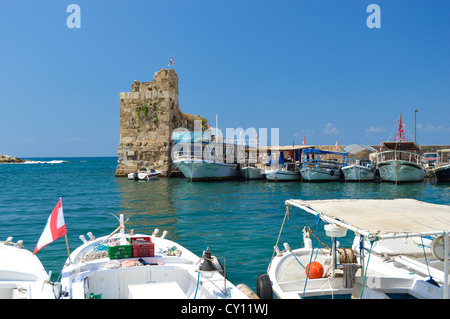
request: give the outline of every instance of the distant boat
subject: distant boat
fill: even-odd
[[[356,158],[348,158],[341,171],[346,181],[371,181],[375,180],[375,167],[370,159]],[[375,151],[372,147],[359,144],[354,144],[343,147],[343,151],[348,153],[355,154],[359,152],[364,150]]]
[[[269,153],[270,161],[266,164],[271,165],[265,169],[265,176],[267,180],[272,181],[292,181],[301,180],[300,167],[301,155],[304,150],[314,146],[310,146],[300,145],[296,146],[285,146],[271,147],[267,148]]]
[[[240,172],[242,177],[245,179],[251,180],[256,179],[264,179],[265,177],[265,169],[261,167],[246,165],[242,167],[241,166]]]
[[[381,181],[394,182],[419,182],[423,181],[426,174],[423,158],[418,154],[419,146],[414,142],[405,140],[403,129],[402,117],[400,114],[397,136],[393,142],[384,142],[383,144],[389,150],[377,153],[376,158],[377,168],[380,175]]]
[[[342,178],[341,169],[349,153],[333,151],[326,151],[313,148],[314,149],[308,149],[303,152],[302,165],[300,170],[303,181],[308,181],[312,182],[319,181],[338,181]]]
[[[418,149],[417,143],[411,142],[384,142],[384,145],[390,150],[377,153],[376,157],[377,167],[380,175],[381,181],[394,182],[420,182],[424,180],[426,173],[422,158],[419,154],[413,151],[406,151],[411,150]]]
[[[128,179],[133,180],[145,180],[156,179],[161,173],[161,171],[159,171],[152,169],[149,171],[144,169],[144,170],[137,171],[133,173],[129,173],[128,175]]]
[[[442,163],[443,153],[444,153],[448,152],[450,155],[450,149],[445,149],[441,150],[438,150],[438,152],[442,153],[441,158],[441,162],[435,166],[434,171],[437,182],[450,182],[450,161],[446,161],[448,162],[446,164]]]

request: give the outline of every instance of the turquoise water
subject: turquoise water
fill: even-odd
[[[97,237],[109,234],[118,226],[117,220],[108,213],[117,214],[122,213],[131,219],[126,226],[140,233],[152,233],[155,228],[169,231],[167,238],[176,241],[199,256],[209,246],[213,254],[225,258],[228,278],[235,284],[244,283],[256,290],[256,277],[265,272],[270,261],[285,212],[284,200],[291,199],[377,198],[385,199],[398,198],[412,198],[438,204],[450,205],[450,183],[437,184],[432,181],[399,185],[375,182],[361,183],[301,183],[297,182],[275,183],[264,181],[191,182],[183,178],[160,179],[148,181],[130,181],[126,178],[118,178],[114,176],[117,158],[44,158],[43,163],[27,164],[0,164],[0,241],[12,235],[15,241],[23,240],[26,248],[33,251],[48,218],[60,196],[62,200],[70,250],[72,251],[81,244],[79,236],[90,231]],[[307,216],[299,209],[293,208],[285,225],[279,246],[283,250],[282,243],[287,241],[292,248],[302,245],[302,228],[307,224],[315,230],[315,221],[313,217]],[[40,250],[37,254],[47,271],[53,271],[52,279],[56,280],[67,257],[66,241],[62,238]],[[341,241],[342,246],[349,247],[351,243],[350,237]],[[329,245],[324,237],[320,239]]]

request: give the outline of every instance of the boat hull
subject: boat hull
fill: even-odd
[[[266,179],[270,181],[296,181],[301,179],[301,177],[300,172],[296,171],[284,171],[276,169],[274,170],[266,170],[265,173]]]
[[[377,167],[379,171],[381,180],[389,182],[420,182],[424,180],[425,172],[422,165],[419,164],[401,160],[389,160],[378,163]]]
[[[242,170],[240,171],[241,175],[244,179],[263,179],[264,177],[260,168],[252,167],[245,167],[240,169]]]
[[[368,167],[363,166],[359,165],[350,165],[342,168],[342,173],[346,181],[373,181],[375,178],[375,173]]]
[[[336,181],[340,180],[342,174],[338,171],[340,170],[318,169],[309,167],[305,167],[300,170],[302,179],[304,181]]]
[[[443,166],[442,166],[434,170],[435,175],[438,182],[450,182],[450,164],[447,165]]]
[[[238,168],[238,164],[223,163],[215,162],[202,161],[186,160],[180,161],[174,161],[174,163],[179,169],[185,177],[193,181],[222,180],[227,180],[239,178],[240,174]]]

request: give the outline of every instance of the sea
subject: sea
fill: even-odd
[[[324,235],[323,224],[317,223],[314,217],[297,208],[291,208],[288,217],[283,225],[286,210],[285,201],[289,199],[317,200],[324,199],[379,199],[412,198],[431,203],[450,205],[450,183],[437,183],[431,179],[418,183],[398,184],[382,182],[325,182],[319,183],[297,182],[270,182],[266,180],[206,182],[191,182],[185,178],[160,178],[148,181],[129,180],[125,177],[115,177],[117,157],[31,158],[34,162],[15,164],[0,164],[0,241],[12,236],[14,242],[22,240],[26,249],[33,251],[51,212],[61,197],[66,227],[69,251],[75,250],[82,242],[79,237],[90,232],[97,237],[108,235],[117,228],[119,213],[130,219],[125,226],[129,229],[134,229],[135,233],[152,234],[155,229],[168,231],[167,237],[200,256],[208,246],[226,268],[227,278],[236,285],[243,283],[256,292],[256,278],[267,271],[281,227],[283,231],[278,242],[280,250],[284,249],[283,244],[287,242],[291,248],[303,246],[302,231],[306,225],[319,233],[318,237],[324,244],[331,245]],[[47,272],[51,272],[52,280],[57,281],[68,255],[66,240],[62,237],[36,253]],[[340,247],[351,247],[353,233],[340,240]]]

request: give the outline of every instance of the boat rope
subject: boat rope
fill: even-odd
[[[311,267],[308,267],[305,283],[303,291],[302,298],[304,297],[308,280],[309,274]],[[315,247],[317,242],[317,238],[315,237],[314,243],[312,247],[312,251],[311,253],[309,265],[311,264],[312,259],[314,252]],[[319,223],[320,225],[321,217],[320,219],[321,214],[317,214],[319,215],[316,215],[316,232],[318,231]],[[318,246],[317,248],[317,253],[318,251]]]
[[[307,268],[299,261],[299,260],[293,251],[290,252],[292,253],[294,257],[301,266],[305,269]]]
[[[365,266],[365,271],[362,284],[361,290],[360,294],[359,299],[362,299],[363,292],[364,290],[365,282],[367,275],[368,266],[370,259],[371,254],[373,245],[375,241],[378,241],[378,236],[370,234],[369,234],[368,238],[370,242],[370,248],[367,262]]]
[[[432,278],[428,263],[425,249],[425,245],[423,243],[423,237],[420,237],[421,239],[422,246],[424,254],[425,261],[427,268],[427,269],[429,276],[430,279],[427,282],[437,285],[439,288],[439,286],[436,281]]]
[[[273,254],[270,263],[268,267],[268,271],[270,269],[271,265],[272,262],[275,256],[276,252],[275,246],[276,247],[278,247],[279,240],[285,223],[286,218],[289,218],[289,206],[286,206],[286,212],[283,220],[282,225],[280,229],[279,234],[277,239],[276,244],[274,247]]]
[[[198,272],[198,276],[196,288],[194,296],[194,299],[196,299],[196,297],[197,293],[200,280],[200,272]]]

